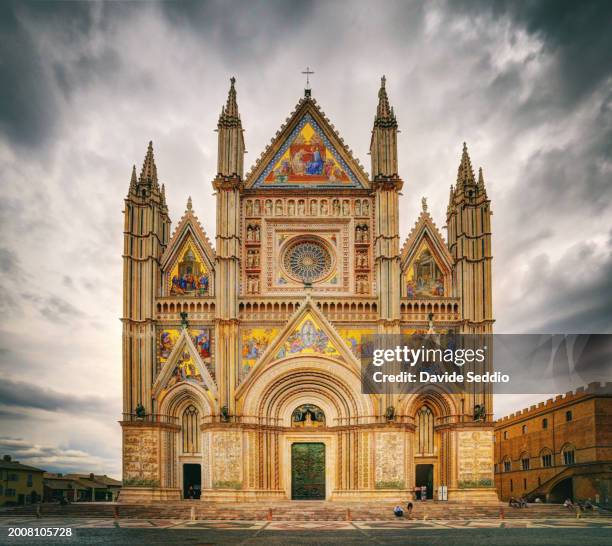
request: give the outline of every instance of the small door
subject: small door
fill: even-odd
[[[292,500],[325,500],[325,445],[322,443],[294,443],[292,446],[291,466],[292,470]]]
[[[420,487],[426,486],[427,490],[427,499],[433,499],[433,464],[416,464],[415,481],[415,485],[418,489]],[[420,495],[418,498],[421,499]]]
[[[183,499],[199,499],[201,490],[201,464],[184,464],[183,467]]]

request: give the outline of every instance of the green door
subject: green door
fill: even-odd
[[[325,499],[325,445],[322,443],[292,443],[292,500],[308,500]]]

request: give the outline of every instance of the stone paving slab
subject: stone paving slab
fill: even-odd
[[[361,521],[357,522],[337,521],[270,521],[169,520],[80,518],[5,518],[0,521],[0,529],[3,535],[6,529],[12,527],[67,527],[83,529],[109,529],[113,528],[128,529],[188,529],[249,530],[284,531],[297,530],[316,531],[406,529],[420,530],[449,529],[505,529],[565,528],[569,529],[584,528],[593,528],[612,529],[612,520],[592,519],[556,519],[542,520],[518,519],[504,520],[500,519],[444,520],[402,519],[387,521]]]

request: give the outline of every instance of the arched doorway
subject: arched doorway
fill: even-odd
[[[441,388],[434,386],[430,386],[425,389],[401,399],[399,405],[399,415],[414,423],[414,432],[411,436],[412,444],[412,456],[410,488],[414,488],[415,498],[421,499],[422,488],[426,488],[426,496],[431,499],[436,498],[440,491],[440,485],[449,489],[453,486],[451,468],[454,463],[451,450],[452,443],[450,430],[447,424],[448,418],[460,412],[455,405],[455,400]]]
[[[434,489],[434,465],[437,464],[437,454],[435,449],[434,436],[434,414],[429,405],[423,404],[417,412],[415,421],[416,429],[415,472],[415,487],[418,499],[433,499]]]
[[[192,462],[191,457],[199,458],[201,453],[201,443],[200,432],[199,411],[193,404],[189,404],[183,411],[181,422],[181,451],[183,459],[190,462],[183,462],[183,498],[188,499],[199,499],[201,494],[201,463]]]
[[[569,498],[572,502],[574,501],[573,494],[573,481],[571,477],[562,480],[553,486],[548,496],[548,501],[552,503],[562,503]]]
[[[164,459],[168,462],[163,469],[163,486],[179,490],[181,498],[200,498],[202,490],[210,486],[205,481],[207,465],[209,465],[208,452],[203,449],[204,437],[202,430],[203,419],[212,414],[207,392],[199,386],[185,381],[174,385],[165,392],[159,403],[159,412],[164,415],[168,415],[174,418],[176,426],[173,430],[168,430],[168,438],[162,445]]]
[[[320,442],[305,442],[295,442],[291,444],[291,500],[325,500],[325,444]],[[315,429],[326,426],[325,414],[321,408],[314,404],[301,404],[292,412],[291,421],[291,427],[304,430]]]

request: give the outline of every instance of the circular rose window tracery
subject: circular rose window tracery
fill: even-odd
[[[332,267],[332,258],[329,252],[323,243],[315,240],[301,240],[288,247],[284,254],[283,261],[284,268],[290,276],[305,283],[312,283],[322,279],[329,273]]]

